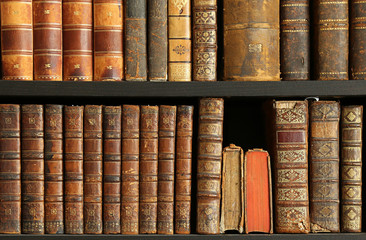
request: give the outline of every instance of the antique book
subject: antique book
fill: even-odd
[[[310,183],[310,220],[312,232],[340,232],[339,209],[340,205],[339,188],[339,132],[340,106],[339,102],[333,101],[315,101],[310,104],[310,156],[310,171],[309,175]]]
[[[103,106],[103,137],[104,135],[103,144],[103,234],[119,234],[121,231],[121,179],[121,142],[122,110],[121,106]]]
[[[177,107],[176,150],[176,156],[175,187],[175,223],[174,232],[177,234],[190,234],[191,230],[191,204],[192,196],[191,198],[192,190],[192,147],[193,125],[193,115],[194,107],[187,105],[181,105]]]
[[[148,60],[148,77],[149,81],[167,81],[168,75],[168,15],[167,8],[168,0],[147,0],[148,8],[148,14],[147,18],[148,24],[147,38]]]
[[[139,141],[140,119],[140,107],[137,105],[123,105],[122,108],[122,177],[121,225],[121,234],[139,234]]]
[[[94,10],[94,81],[120,81],[124,78],[123,55],[123,20],[124,12],[122,0],[94,0],[93,6]]]
[[[10,0],[5,0],[1,2],[1,38],[2,80],[33,80],[33,38],[32,7],[32,0],[26,0],[16,1]]]
[[[34,51],[34,80],[57,81],[62,81],[62,8],[62,0],[51,1],[39,0],[33,0],[33,19]]]
[[[83,120],[84,106],[65,106],[64,109],[64,204],[65,234],[84,234],[83,208],[83,158],[84,160],[83,151]]]
[[[216,70],[217,64],[217,0],[212,0],[208,1],[204,0],[194,0],[193,3],[193,71],[193,81],[217,81],[217,76]]]
[[[126,0],[125,3],[125,36],[125,75],[126,81],[147,81],[147,38],[146,14],[147,10],[147,0]]]
[[[45,134],[44,138],[45,178],[45,233],[50,234],[60,234],[64,233],[64,206],[63,195],[63,105],[45,105],[44,128]]]
[[[102,146],[103,148],[102,123],[102,105],[86,105],[84,111],[84,185],[84,234],[101,234],[103,230],[102,201],[102,189],[103,167],[103,153]]]
[[[139,187],[140,196],[139,201],[139,234],[150,234],[157,233],[157,208],[158,186],[158,133],[159,111],[159,106],[141,106],[140,121],[140,146]]]
[[[43,105],[22,105],[21,110],[21,161],[22,197],[22,203],[21,210],[22,220],[21,224],[22,228],[22,233],[41,234],[45,234],[44,221],[45,217],[44,206],[44,122]]]
[[[254,149],[246,151],[243,166],[243,182],[244,214],[244,221],[245,233],[256,232],[273,233],[273,218],[272,195],[272,185],[271,168],[270,157],[267,151],[260,149]]]
[[[341,232],[362,232],[362,139],[363,117],[363,105],[354,105],[352,106],[342,106],[341,131],[342,136],[341,143],[341,159],[340,163],[341,177]]]
[[[169,48],[168,71],[168,81],[191,81],[191,70],[192,66],[191,53],[191,0],[168,0],[168,22],[169,28],[168,32]]]
[[[0,234],[21,234],[21,160],[20,117],[20,106],[15,104],[1,104],[0,107],[0,194]]]
[[[219,234],[220,212],[221,184],[222,144],[223,136],[224,100],[221,98],[203,98],[200,100],[199,111],[198,144],[197,167],[197,220],[196,231],[200,234]]]
[[[313,2],[314,14],[314,32],[313,36],[314,42],[314,64],[315,68],[314,72],[316,80],[348,80],[348,63],[349,45],[348,0],[317,0]]]
[[[174,185],[175,163],[175,146],[176,124],[176,106],[161,105],[159,108],[159,114],[158,147],[159,151],[158,156],[158,188],[157,223],[157,234],[174,234]]]
[[[93,81],[93,47],[92,43],[93,39],[93,15],[92,6],[93,0],[64,0],[62,5],[63,27],[63,73],[64,81]]]
[[[279,41],[280,33],[279,20],[280,22],[279,0],[275,0],[271,1],[267,0],[262,1],[236,0],[226,0],[224,3],[224,11],[223,15],[224,25],[223,27],[224,31],[224,80],[233,81],[280,81],[280,45]]]
[[[222,173],[222,180],[221,189],[222,195],[220,221],[220,232],[225,234],[225,231],[232,230],[238,231],[239,233],[243,233],[244,223],[244,206],[243,189],[244,185],[243,178],[243,164],[244,156],[242,148],[231,143],[230,146],[224,148],[223,152]]]
[[[282,80],[288,81],[289,80],[310,80],[310,23],[309,0],[291,1],[293,0],[283,0],[280,4],[280,14],[281,18],[280,25],[281,30],[280,35],[280,48],[281,52],[280,55],[281,74]]]

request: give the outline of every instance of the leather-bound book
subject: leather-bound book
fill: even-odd
[[[174,185],[175,163],[175,145],[176,123],[176,106],[161,105],[159,108],[159,131],[158,133],[159,137],[158,170],[158,206],[157,216],[158,220],[157,225],[157,234],[174,234]]]
[[[63,24],[63,69],[64,81],[93,81],[93,47],[92,43],[93,39],[92,36],[93,30],[92,26],[93,22],[92,0],[64,0],[62,8]]]
[[[317,101],[311,103],[310,108],[310,170],[309,176],[310,180],[310,219],[312,232],[340,232],[340,213],[339,209],[340,205],[339,188],[339,132],[340,106],[339,102],[333,101]]]
[[[103,230],[102,201],[102,189],[103,167],[103,157],[102,118],[102,106],[98,105],[86,105],[84,112],[84,234],[101,234]]]
[[[341,145],[341,203],[341,232],[362,232],[362,138],[363,116],[363,105],[355,105],[353,106],[342,106],[341,132],[342,136]]]
[[[193,125],[193,114],[194,106],[181,105],[177,107],[177,118],[176,141],[176,155],[175,188],[175,226],[174,230],[176,234],[190,234],[191,230],[191,196],[192,192],[191,188],[192,182],[192,147]]]
[[[45,233],[52,234],[60,234],[64,233],[64,222],[63,179],[63,105],[45,105],[45,137],[44,141],[45,167]]]
[[[94,53],[94,81],[120,81],[124,78],[123,55],[123,20],[124,12],[122,0],[94,0]]]
[[[148,0],[148,29],[147,33],[148,55],[148,77],[149,81],[167,81],[168,75],[168,15],[167,8],[168,0]]]
[[[212,0],[208,1],[204,0],[194,0],[193,3],[193,71],[193,81],[217,81],[217,74],[216,72],[217,64],[217,0]]]
[[[122,178],[121,223],[121,234],[139,234],[139,140],[140,118],[140,107],[137,105],[123,105],[122,108]]]
[[[0,107],[0,193],[0,234],[21,234],[21,165],[20,122],[20,106],[13,104],[1,104]]]
[[[236,231],[242,234],[244,226],[244,215],[243,182],[243,164],[244,156],[242,148],[234,145],[235,144],[230,144],[230,146],[224,148],[223,152],[222,175],[222,182],[221,189],[222,195],[220,221],[220,232],[225,234],[225,231]]]
[[[84,106],[65,106],[64,109],[64,204],[65,234],[84,234],[83,208],[83,135],[83,120]]]
[[[22,225],[22,233],[37,234],[45,234],[44,223],[45,214],[44,201],[44,124],[43,105],[22,105],[21,110],[21,154],[22,158],[21,162],[22,194],[22,204],[21,208],[22,220],[21,227]]]
[[[125,52],[124,51],[125,59],[125,75],[126,81],[147,81],[147,38],[147,28],[146,24],[147,6],[147,0],[126,0],[125,3]]]
[[[1,38],[2,80],[33,80],[33,39],[32,10],[32,0],[26,0],[16,1],[12,0],[5,0],[1,2]]]
[[[62,8],[62,0],[53,1],[35,0],[33,2],[33,21],[34,25],[33,29],[34,39],[34,80],[57,81],[62,81]]]
[[[233,81],[280,81],[280,42],[279,44],[280,31],[279,0],[275,0],[271,1],[267,0],[260,1],[238,0],[225,0],[223,4],[224,6],[224,15],[223,13],[224,22],[224,80]]]
[[[313,36],[314,42],[314,67],[315,80],[348,80],[348,63],[349,45],[348,0],[317,0],[313,2],[314,8],[314,32]]]
[[[224,106],[224,100],[221,98],[203,98],[200,100],[199,113],[198,148],[197,175],[197,220],[196,231],[200,234],[219,234],[220,212],[221,184],[221,173],[223,130]]]
[[[169,46],[168,75],[168,81],[191,81],[191,70],[192,66],[191,53],[191,0],[168,0],[168,20],[169,28],[168,32]]]
[[[309,0],[302,0],[298,1],[290,0],[283,0],[280,7],[281,25],[280,41],[281,47],[280,46],[281,54],[280,58],[281,68],[281,74],[282,80],[288,81],[291,80],[310,80],[310,23],[309,4]]]
[[[121,106],[103,106],[103,134],[104,138],[103,143],[103,159],[104,159],[103,183],[103,234],[119,234],[121,231],[121,219],[120,215],[121,211],[121,125],[122,111]]]
[[[140,123],[140,160],[139,173],[140,171],[139,188],[140,195],[139,202],[139,234],[150,234],[157,233],[157,207],[158,185],[158,133],[159,111],[159,106],[141,106]]]

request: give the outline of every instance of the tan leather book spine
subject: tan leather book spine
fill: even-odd
[[[45,138],[44,142],[45,166],[45,233],[50,234],[64,234],[64,222],[63,179],[63,105],[45,105]]]
[[[217,63],[217,0],[194,0],[193,3],[193,71],[193,81],[217,81],[217,72],[216,74]]]
[[[122,122],[121,124],[122,111],[121,106],[103,106],[103,134],[104,138],[103,143],[103,169],[104,167],[103,177],[103,234],[117,234],[121,233],[121,167],[121,130]]]
[[[176,234],[190,234],[191,230],[191,221],[192,179],[192,147],[193,125],[193,121],[194,107],[187,105],[181,105],[177,107],[176,153],[176,160],[175,183],[175,228],[174,230]]]
[[[176,106],[161,105],[159,108],[159,137],[158,170],[158,189],[157,222],[157,234],[174,234],[174,184],[175,162],[175,146],[176,124]]]
[[[83,124],[84,106],[65,106],[64,109],[64,204],[65,234],[84,234],[83,201],[83,158],[84,160],[83,151]]]
[[[33,21],[34,25],[33,29],[34,39],[34,80],[55,81],[62,81],[62,8],[62,1],[60,0],[55,1],[39,0],[33,0]]]
[[[168,0],[168,24],[169,28],[168,30],[169,48],[168,71],[168,81],[191,81],[192,77],[191,76],[192,61],[191,56],[191,0]]]
[[[1,104],[0,107],[0,194],[0,234],[21,234],[21,163],[20,116],[20,106],[13,104]]]
[[[339,102],[333,101],[317,101],[311,103],[310,108],[310,172],[309,176],[310,182],[310,219],[312,232],[340,232],[340,210],[339,183],[339,132],[340,106]]]
[[[222,153],[223,129],[224,105],[224,100],[221,98],[203,98],[200,100],[199,115],[198,144],[197,179],[197,220],[196,231],[200,234],[219,234],[220,210],[221,186]]]
[[[1,56],[2,62],[2,80],[33,80],[33,39],[32,8],[32,0],[26,0],[18,1],[12,0],[5,0],[1,2],[1,48],[2,52]]]
[[[123,24],[124,12],[122,0],[94,0],[94,53],[94,81],[120,81],[124,78],[123,47]]]
[[[362,232],[362,140],[363,118],[363,105],[355,105],[353,106],[342,106],[342,115],[341,132],[342,136],[341,145],[341,218],[341,232]]]
[[[39,234],[45,234],[44,222],[45,218],[44,205],[44,124],[43,105],[22,105],[21,112],[22,112],[21,119],[21,132],[22,136],[21,143],[21,150],[22,162],[21,166],[22,178],[22,204],[21,208],[22,216],[22,233]]]

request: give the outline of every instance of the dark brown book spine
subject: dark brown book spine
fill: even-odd
[[[158,169],[158,202],[157,209],[158,207],[157,216],[158,221],[157,224],[157,234],[174,234],[174,184],[175,162],[175,145],[176,123],[176,106],[161,105],[159,108],[159,138]]]
[[[197,188],[197,233],[202,234],[219,234],[220,210],[221,186],[222,151],[223,132],[224,100],[221,98],[204,98],[200,100],[199,117],[198,147]]]
[[[84,106],[65,106],[64,111],[64,186],[65,230],[65,234],[84,234],[83,208],[83,135],[83,120]]]
[[[340,213],[339,209],[340,205],[339,190],[339,131],[340,109],[339,102],[331,101],[319,101],[311,103],[310,107],[310,168],[309,178],[310,180],[310,210],[311,232],[340,232]]]
[[[141,106],[140,129],[140,180],[139,185],[140,191],[139,208],[139,233],[141,234],[150,233],[148,234],[157,233],[157,207],[158,185],[158,133],[159,111],[159,106]]]
[[[121,180],[121,112],[122,114],[121,106],[104,106],[103,111],[103,132],[104,140],[103,157],[104,161],[103,184],[103,232],[106,234],[117,234],[121,232]]]
[[[40,234],[44,234],[44,187],[44,124],[43,105],[22,105],[21,109],[22,113],[21,118],[22,128],[21,150],[22,162],[21,166],[22,170],[22,204],[21,208],[22,216],[22,233]]]
[[[63,186],[63,105],[46,105],[45,108],[45,161],[45,233],[54,234],[60,234],[64,233],[64,229]]]
[[[20,122],[20,106],[11,104],[1,104],[0,107],[0,194],[0,233],[13,234],[21,234],[21,165]]]
[[[102,121],[102,106],[94,105],[85,105],[84,122],[84,234],[101,234],[103,230],[102,201],[102,194],[103,160]]]
[[[342,133],[341,150],[341,194],[341,232],[362,232],[362,139],[363,117],[363,105],[357,105],[355,106],[342,106],[342,122],[341,129]]]
[[[140,107],[136,105],[123,105],[122,114],[123,114],[122,121],[122,191],[121,214],[121,234],[139,234],[139,146],[140,112]]]
[[[175,183],[175,234],[190,234],[191,230],[191,203],[192,165],[192,146],[193,124],[193,113],[194,107],[192,106],[182,105],[177,107],[176,153],[176,160]]]

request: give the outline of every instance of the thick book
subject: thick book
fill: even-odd
[[[339,102],[333,101],[315,101],[310,104],[310,153],[309,157],[310,167],[309,177],[310,183],[310,219],[312,232],[340,232],[340,217],[339,170],[340,166],[339,161],[339,132],[340,110],[340,106]]]
[[[200,234],[219,234],[220,212],[221,184],[222,152],[223,130],[224,106],[224,100],[221,98],[203,98],[200,100],[199,111],[198,143],[197,170],[197,220],[196,231]]]

